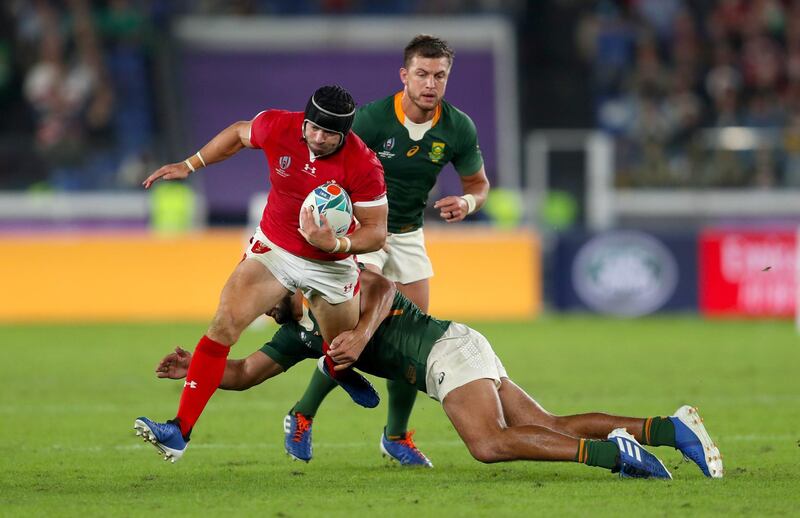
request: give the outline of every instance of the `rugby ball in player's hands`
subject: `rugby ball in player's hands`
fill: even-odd
[[[333,182],[328,182],[312,190],[303,201],[301,211],[307,207],[312,208],[312,214],[317,225],[320,225],[320,214],[324,215],[329,225],[338,237],[346,235],[352,223],[353,217],[352,203],[346,191],[340,186]],[[302,219],[300,225],[302,229]]]

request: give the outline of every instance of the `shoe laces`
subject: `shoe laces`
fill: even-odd
[[[422,454],[417,448],[413,441],[412,437],[415,433],[415,429],[410,431],[407,431],[404,435],[397,439],[390,439],[391,441],[404,446],[408,448],[412,451],[418,456],[422,457]]]
[[[301,442],[305,433],[310,429],[313,419],[313,418],[304,416],[304,415],[298,412],[294,414],[297,424],[292,440],[295,442]]]

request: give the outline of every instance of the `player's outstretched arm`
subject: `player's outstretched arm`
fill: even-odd
[[[159,180],[178,180],[187,178],[190,174],[210,164],[222,161],[232,156],[245,147],[251,147],[250,138],[251,121],[240,121],[233,124],[218,134],[195,154],[181,162],[164,165],[145,179],[143,185],[145,189],[149,189],[153,183]]]
[[[483,166],[475,174],[460,177],[464,194],[463,196],[447,196],[435,202],[434,207],[440,209],[440,216],[448,223],[453,223],[463,220],[466,216],[475,212],[483,206],[489,191],[490,185]]]
[[[283,368],[262,352],[256,351],[244,359],[235,360],[231,359],[227,360],[226,366],[221,383],[220,388],[227,390],[245,390],[261,383],[267,379],[283,372]],[[175,351],[164,357],[156,367],[156,374],[158,378],[181,379],[186,377],[191,359],[191,353],[177,346]]]
[[[348,367],[357,360],[381,323],[390,313],[396,290],[395,284],[381,275],[368,271],[363,271],[360,276],[361,294],[361,312],[358,324],[353,330],[346,331],[337,336],[331,343],[328,354],[337,364],[334,370],[340,370]]]

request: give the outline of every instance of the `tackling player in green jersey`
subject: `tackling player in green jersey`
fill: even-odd
[[[371,272],[362,272],[361,327],[369,341],[352,348],[332,348],[328,354],[339,364],[352,364],[365,372],[408,385],[441,402],[446,414],[474,458],[485,463],[520,460],[572,461],[605,468],[627,477],[670,479],[671,475],[661,461],[640,445],[671,446],[696,463],[707,477],[719,478],[723,476],[722,458],[694,408],[684,405],[671,417],[632,418],[599,413],[559,416],[549,413],[510,379],[501,361],[481,334],[463,324],[437,319],[423,313],[385,279]],[[304,310],[299,296],[287,297],[268,313],[282,325],[273,338],[259,350],[242,360],[228,360],[220,388],[232,390],[245,390],[285,371],[303,359],[323,357],[322,339],[313,316]],[[162,359],[156,370],[159,377],[177,379],[185,377],[191,354],[179,349]]]
[[[451,162],[460,177],[464,196],[446,196],[433,204],[447,223],[459,222],[484,204],[489,188],[474,123],[466,114],[443,99],[453,62],[454,52],[444,40],[428,35],[418,35],[406,46],[400,76],[404,90],[363,106],[357,112],[352,130],[377,154],[384,170],[389,206],[387,243],[384,249],[359,256],[359,261],[396,282],[399,290],[425,312],[429,308],[429,280],[433,275],[433,268],[425,248],[423,229],[423,213],[440,171]],[[326,395],[337,386],[329,379],[316,371],[306,391],[287,416],[285,445],[289,455],[307,461],[311,458],[310,437],[291,433],[298,428],[310,435],[313,418]],[[408,443],[407,426],[417,393],[405,385],[388,380],[388,421],[381,440],[396,443],[398,451],[409,453],[399,457],[391,456],[403,464],[415,463],[419,453],[402,447]]]

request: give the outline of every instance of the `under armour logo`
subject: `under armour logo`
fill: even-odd
[[[438,383],[441,385],[445,377],[445,373],[443,372],[441,372],[439,376]]]
[[[315,167],[311,167],[310,164],[306,163],[304,167],[303,171],[311,175],[315,175],[316,169]]]
[[[188,387],[187,386],[192,389],[198,388],[197,387],[197,382],[195,381],[185,381],[184,386],[184,387]]]

